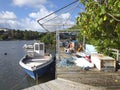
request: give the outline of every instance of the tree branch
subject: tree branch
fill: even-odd
[[[111,14],[109,13],[106,14],[110,16],[113,18],[113,19],[119,22],[120,22],[120,19],[118,19]]]

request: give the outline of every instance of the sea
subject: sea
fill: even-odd
[[[36,80],[33,79],[25,73],[19,64],[19,60],[25,55],[25,50],[23,49],[23,45],[26,44],[32,44],[36,41],[21,41],[17,40],[19,41],[0,41],[0,90],[20,90],[25,88],[30,87],[37,84],[44,83],[51,80],[55,79],[55,78],[54,74],[48,73],[50,74],[46,74]],[[50,51],[52,52],[53,52],[55,51]],[[51,50],[47,50],[49,51]]]

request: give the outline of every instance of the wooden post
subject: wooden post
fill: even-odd
[[[116,59],[118,62],[119,58],[119,50],[117,50],[116,56],[117,54]]]
[[[36,86],[38,83],[38,74],[36,72]]]

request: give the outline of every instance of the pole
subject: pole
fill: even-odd
[[[36,72],[36,86],[38,83],[38,74]]]
[[[60,59],[59,54],[60,54],[59,49],[59,30],[56,30],[56,48],[57,58],[55,59],[59,60]]]
[[[85,34],[83,37],[83,44],[84,50],[86,48],[85,45]]]
[[[118,62],[119,60],[119,51],[118,49],[116,55],[118,56],[116,58]]]

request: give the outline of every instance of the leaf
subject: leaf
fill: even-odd
[[[103,20],[101,17],[98,22],[99,26],[102,22]]]
[[[120,7],[120,2],[118,2],[118,7]]]
[[[98,25],[96,22],[94,25],[95,29]]]
[[[106,13],[105,8],[105,6],[101,6],[100,9],[101,7],[101,14],[100,12],[101,15]]]
[[[115,20],[111,19],[110,22],[111,23]]]
[[[120,0],[107,0],[107,6],[105,3],[97,5],[99,4],[95,2],[92,2],[96,0],[86,0],[88,1],[87,4],[88,5],[87,7],[85,3],[85,7],[86,11],[81,13],[82,19],[80,21],[81,23],[79,24],[81,29],[87,31],[82,32],[82,34],[85,34],[87,38],[86,37],[86,41],[87,41],[96,45],[97,47],[98,45],[99,52],[100,52],[104,53],[105,49],[110,48],[108,47],[113,48],[119,48],[120,50],[119,44],[120,46],[120,22],[118,22],[113,18],[112,17],[107,15],[107,13],[109,13],[114,16],[114,17],[119,19],[120,17]],[[87,26],[87,27],[84,26],[88,25]],[[103,1],[105,0],[101,0]]]

